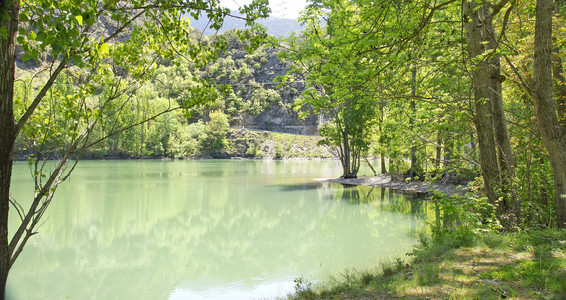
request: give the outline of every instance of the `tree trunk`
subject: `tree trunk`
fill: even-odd
[[[552,32],[553,0],[537,0],[535,29],[534,84],[533,97],[535,109],[536,120],[545,146],[548,152],[554,177],[555,185],[555,196],[557,219],[557,225],[561,228],[566,228],[566,195],[566,175],[566,137],[565,128],[561,127],[558,119],[553,97],[552,80]]]
[[[482,60],[473,66],[472,75],[472,83],[474,95],[474,103],[475,111],[474,122],[476,127],[480,157],[482,176],[484,180],[485,190],[487,196],[491,204],[496,205],[499,182],[499,170],[495,145],[495,139],[493,130],[492,109],[489,90],[490,84],[487,72],[488,70],[488,61]],[[479,20],[485,20],[485,16],[488,15],[486,6],[477,8],[478,4],[474,1],[466,1],[464,4],[464,13],[467,17],[469,21],[466,25],[466,34],[467,48],[470,59],[478,58],[484,52],[482,22]]]
[[[11,264],[11,252],[9,248],[8,233],[8,221],[10,202],[10,190],[12,170],[12,160],[14,145],[16,138],[16,124],[14,119],[13,110],[14,83],[15,77],[15,54],[16,34],[18,26],[19,1],[3,1],[0,5],[0,17],[1,23],[0,28],[6,28],[7,32],[7,38],[0,38],[0,152],[0,300],[5,298],[6,283]]]
[[[554,87],[557,109],[558,119],[562,127],[566,129],[566,80],[564,76],[564,70],[562,60],[559,53],[559,49],[556,47],[554,47],[553,62],[553,69]]]
[[[498,54],[492,54],[489,63],[489,70],[490,96],[493,114],[493,122],[498,156],[501,181],[500,187],[503,196],[502,211],[506,213],[514,212],[515,217],[517,222],[520,216],[520,206],[516,201],[514,188],[515,166],[514,156],[513,155],[505,116],[502,93],[502,83],[506,78],[501,75],[500,62],[500,58]],[[487,44],[488,50],[494,50],[498,48],[493,21],[493,15],[489,13],[485,7],[486,13],[484,25],[484,37],[488,42]]]
[[[444,142],[445,147],[444,152],[444,157],[443,162],[444,168],[445,168],[443,177],[442,182],[448,184],[453,182],[455,178],[451,178],[454,174],[454,170],[452,164],[452,150],[454,146],[454,141],[453,139],[449,134]]]
[[[559,47],[553,45],[552,62],[552,70],[554,89],[557,108],[558,119],[560,124],[563,128],[566,128],[566,80],[564,76],[564,69]],[[559,6],[557,3],[555,6],[555,13],[559,15]],[[553,38],[553,42],[556,42],[556,38]]]
[[[383,133],[383,129],[382,125],[384,120],[384,108],[386,104],[385,100],[381,102],[379,106],[380,110],[379,124],[378,126],[379,134],[382,135]],[[381,171],[382,175],[387,173],[386,164],[386,157],[384,151],[382,150],[380,154],[381,158],[380,161],[381,167]]]
[[[437,138],[436,153],[434,165],[436,170],[435,172],[437,172],[439,168],[440,167],[440,163],[442,151],[442,139],[441,132],[439,129],[437,132]]]
[[[416,96],[416,78],[417,68],[414,64],[411,69],[411,73],[412,77],[411,81],[411,95],[410,110],[411,108],[410,116],[410,120],[411,130],[415,131],[414,130],[414,126],[416,111],[416,105],[414,97]],[[415,180],[416,169],[416,144],[414,137],[411,144],[411,151],[410,164],[411,164],[409,173],[411,182]]]
[[[566,128],[566,80],[564,76],[564,69],[559,47],[553,45],[553,54],[552,58],[553,68],[554,89],[556,102],[557,107],[558,119],[562,128]],[[557,0],[554,7],[554,13],[560,17],[560,6],[566,4],[564,0]],[[555,42],[556,38],[553,38],[553,42]]]
[[[348,130],[348,126],[346,123],[342,132],[342,142],[344,150],[343,167],[343,177],[346,178],[350,178],[351,168],[351,151],[349,143]]]

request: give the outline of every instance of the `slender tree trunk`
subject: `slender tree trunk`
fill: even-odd
[[[559,49],[556,47],[554,47],[553,52],[553,72],[554,82],[555,88],[554,88],[557,107],[558,118],[560,125],[564,128],[566,128],[566,80],[564,76],[564,72],[563,63],[559,53]]]
[[[490,96],[490,84],[488,74],[488,62],[485,60],[481,60],[473,67],[472,74],[472,83],[474,95],[474,103],[475,111],[474,122],[476,127],[480,156],[482,175],[484,182],[486,194],[490,202],[495,205],[497,201],[497,192],[500,180],[499,175],[499,170],[495,145],[495,140],[493,128],[492,107]],[[484,43],[483,34],[482,22],[488,14],[486,6],[478,7],[477,1],[466,1],[464,4],[464,13],[467,17],[469,21],[466,25],[466,31],[467,49],[471,60],[478,57],[484,52],[483,41]]]
[[[410,110],[411,108],[410,115],[410,120],[411,130],[414,130],[414,126],[416,111],[416,105],[414,97],[416,96],[416,78],[417,68],[414,64],[411,69],[412,80],[411,89],[411,95]],[[413,182],[415,178],[416,159],[417,161],[416,154],[416,139],[413,137],[411,146],[410,169],[410,178]]]
[[[344,150],[343,166],[344,172],[343,177],[346,178],[351,178],[352,174],[352,170],[351,161],[352,157],[351,152],[349,141],[348,130],[348,126],[349,125],[345,124],[344,128],[341,133],[342,133],[342,142]]]
[[[14,82],[15,78],[15,52],[16,36],[18,25],[19,1],[2,1],[0,4],[0,28],[6,28],[7,32],[7,38],[0,38],[0,152],[0,299],[4,299],[7,279],[11,265],[11,252],[9,248],[8,233],[8,221],[10,201],[10,190],[12,170],[12,160],[14,145],[16,138],[16,125],[13,113]]]
[[[489,68],[490,96],[493,114],[493,122],[498,155],[501,181],[500,188],[503,196],[502,211],[508,213],[513,212],[517,222],[520,217],[520,206],[516,199],[514,188],[515,168],[515,163],[513,155],[505,116],[502,92],[502,83],[506,78],[501,75],[500,60],[500,55],[493,53],[489,61]],[[486,12],[484,27],[484,36],[487,41],[488,50],[493,50],[498,48],[493,21],[493,15]]]
[[[376,175],[377,177],[377,173],[376,171],[372,165],[367,158],[367,157],[364,156],[364,159],[365,161],[372,171],[375,177]]]
[[[552,62],[552,71],[555,96],[557,108],[558,121],[563,128],[566,128],[566,80],[564,76],[564,69],[559,47],[553,45]],[[556,5],[555,10],[556,14],[559,14],[558,5]]]
[[[553,79],[555,96],[557,107],[558,119],[562,127],[566,129],[566,80],[564,76],[564,69],[559,47],[553,45],[552,65],[553,63]],[[557,0],[554,7],[554,11],[556,15],[560,15],[560,5],[564,5],[565,0]],[[553,42],[557,39],[553,37]]]
[[[473,130],[469,132],[469,135],[471,147],[471,157],[473,160],[477,160],[476,142]],[[474,171],[478,172],[478,168],[477,164],[474,164],[473,167]]]
[[[560,126],[553,97],[552,80],[552,30],[553,0],[537,0],[535,31],[534,81],[533,99],[534,101],[536,119],[543,141],[548,152],[555,183],[555,197],[558,228],[566,228],[566,193],[566,129]]]
[[[386,104],[385,101],[381,103],[380,103],[379,107],[380,109],[380,113],[379,124],[378,129],[381,136],[383,133],[383,129],[382,125],[384,120],[384,109]],[[380,154],[381,160],[380,158],[381,171],[382,175],[387,173],[386,164],[386,157],[384,152],[382,151]]]
[[[437,136],[436,155],[434,165],[436,170],[439,170],[441,157],[442,151],[442,140],[441,131],[439,130],[438,129]],[[436,172],[438,171],[434,171]]]
[[[444,142],[445,147],[444,152],[444,157],[443,162],[445,170],[444,171],[443,182],[446,183],[452,183],[453,179],[452,178],[453,172],[454,174],[452,163],[452,150],[454,145],[454,141],[453,139],[449,134]]]

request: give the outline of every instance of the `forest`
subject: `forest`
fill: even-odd
[[[368,158],[380,158],[382,172],[402,175],[406,180],[466,184],[474,196],[453,199],[441,194],[435,197],[444,214],[444,222],[437,223],[432,236],[441,239],[479,232],[514,232],[531,229],[566,228],[566,82],[564,71],[566,40],[566,2],[556,0],[443,1],[354,0],[311,0],[299,19],[304,31],[282,39],[265,34],[265,29],[255,21],[270,14],[266,0],[255,0],[235,13],[213,1],[60,1],[44,0],[27,2],[2,2],[0,9],[1,32],[0,109],[0,280],[3,294],[8,271],[38,227],[59,185],[68,178],[81,158],[124,158],[265,157],[257,142],[248,141],[243,150],[237,150],[237,130],[246,128],[280,132],[312,133],[314,128],[320,136],[309,138],[319,145],[315,157],[327,157],[331,152],[342,162],[343,178],[356,178],[361,164]],[[35,196],[30,208],[24,208],[9,196],[13,160],[28,160],[35,182]],[[208,36],[190,27],[187,16],[208,18],[211,30],[219,30],[225,18],[243,19],[248,27]],[[294,138],[285,138],[271,157],[285,158]],[[22,224],[9,235],[7,225],[9,212],[19,214]],[[54,169],[44,168],[48,160],[58,161]]]
[[[564,92],[563,50],[564,44],[563,3],[519,1],[481,2],[430,1],[365,3],[334,1],[313,2],[303,14],[302,20],[307,27],[302,37],[288,39],[289,49],[281,56],[294,62],[290,75],[281,78],[282,82],[299,78],[307,80],[305,90],[296,105],[324,114],[333,121],[322,124],[320,131],[327,144],[337,147],[346,177],[355,177],[362,157],[371,152],[388,162],[388,172],[405,173],[410,179],[441,180],[447,182],[463,177],[477,181],[504,227],[508,228],[524,224],[564,227],[566,215],[565,186],[565,142],[566,100]]]

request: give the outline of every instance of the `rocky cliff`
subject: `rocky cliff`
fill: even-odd
[[[289,69],[289,62],[282,61],[276,56],[280,50],[272,47],[266,47],[258,50],[251,55],[240,49],[232,49],[221,62],[223,68],[230,68],[230,64],[234,65],[231,70],[226,70],[225,76],[216,76],[217,82],[232,85],[236,97],[242,98],[243,106],[231,115],[230,125],[235,127],[255,129],[288,133],[312,135],[318,135],[319,117],[314,115],[301,120],[294,108],[295,99],[299,97],[304,89],[304,83],[299,81],[288,84],[281,85],[275,80],[278,76],[285,75]],[[242,65],[251,66],[248,74],[242,78],[232,75],[240,70]]]

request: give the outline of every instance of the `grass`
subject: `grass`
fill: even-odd
[[[489,233],[475,234],[473,245],[459,248],[449,241],[439,244],[431,244],[424,240],[413,252],[413,261],[406,263],[398,259],[384,262],[376,270],[343,273],[340,280],[305,289],[297,289],[294,295],[289,296],[290,299],[394,299],[398,298],[409,299],[566,299],[566,230],[539,230],[535,231],[512,233]]]

